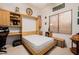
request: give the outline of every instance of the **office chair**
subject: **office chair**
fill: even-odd
[[[0,52],[2,52],[6,53],[8,51],[3,51],[7,48],[3,46],[7,45],[6,44],[6,40],[9,33],[9,29],[8,26],[6,26],[2,25],[1,27],[0,25]]]

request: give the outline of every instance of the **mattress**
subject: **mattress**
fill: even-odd
[[[22,39],[25,43],[30,45],[33,49],[34,50],[39,52],[44,48],[48,46],[48,44],[54,41],[54,39],[49,37],[38,35],[31,35],[29,36],[25,36],[21,37],[24,39]]]

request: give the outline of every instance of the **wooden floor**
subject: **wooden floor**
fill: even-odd
[[[5,46],[7,47],[7,53],[1,53],[0,51],[0,55],[30,55],[28,51],[21,45],[16,47],[13,47],[9,45]],[[56,47],[47,53],[47,55],[73,55],[73,54],[70,50],[69,48],[65,48],[57,47],[56,45]]]

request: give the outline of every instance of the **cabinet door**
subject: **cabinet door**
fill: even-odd
[[[9,26],[10,24],[10,13],[7,11],[0,10],[0,25],[5,25]]]
[[[54,16],[50,16],[50,31],[53,32],[58,32],[58,15],[52,15]]]
[[[3,16],[2,15],[2,11],[0,11],[0,25],[4,24],[3,23],[3,19],[2,21]]]
[[[71,34],[71,11],[69,11],[59,14],[59,31],[60,33]]]

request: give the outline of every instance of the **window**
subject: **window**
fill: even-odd
[[[69,11],[64,12],[54,15],[50,16],[49,27],[50,31],[54,33],[60,33],[71,34],[72,25],[71,22],[71,10]]]
[[[50,16],[50,31],[53,32],[58,32],[58,15],[52,15],[54,16]]]

